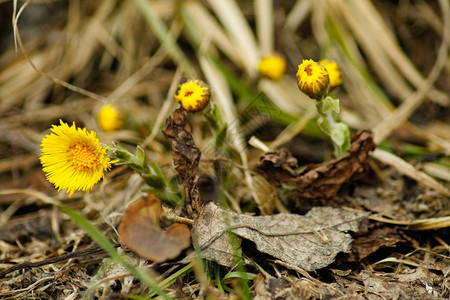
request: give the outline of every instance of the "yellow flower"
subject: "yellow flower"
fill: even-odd
[[[122,112],[119,107],[112,104],[104,104],[100,110],[97,117],[100,128],[105,132],[112,132],[117,130],[123,128],[124,124],[124,117]]]
[[[310,59],[308,60],[304,60],[298,67],[297,77],[297,81],[299,89],[313,99],[320,100],[326,95],[328,89],[329,83],[329,76],[327,71],[324,67]]]
[[[286,68],[286,64],[283,58],[277,55],[272,55],[267,57],[266,57],[260,61],[258,66],[258,70],[261,76],[265,77],[272,80],[277,81],[281,80],[283,78]]]
[[[336,62],[332,61],[327,61],[329,60],[325,59],[318,62],[324,67],[325,67],[329,75],[330,83],[329,90],[331,90],[338,86],[342,84],[342,80],[340,71],[339,66]]]
[[[209,88],[203,81],[197,80],[190,80],[185,83],[181,85],[177,95],[175,93],[174,97],[181,105],[186,111],[191,112],[197,112],[202,110],[206,107],[209,102],[210,98],[210,92]]]
[[[83,129],[75,127],[75,123],[70,127],[60,119],[60,125],[52,125],[52,133],[46,136],[41,143],[41,153],[40,160],[47,178],[58,190],[66,189],[70,196],[77,190],[89,192],[98,181],[104,177],[104,171],[109,170],[112,162],[106,155],[106,149],[101,146],[94,131],[87,132],[86,128]]]

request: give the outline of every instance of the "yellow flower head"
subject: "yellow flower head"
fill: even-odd
[[[327,70],[321,65],[313,60],[309,59],[310,60],[305,60],[298,66],[297,79],[298,86],[301,91],[306,94],[312,99],[321,100],[327,93],[330,80]]]
[[[202,110],[206,107],[210,100],[210,92],[209,88],[203,81],[197,80],[190,80],[185,83],[181,85],[178,94],[173,95],[175,98],[187,112],[197,112]]]
[[[260,61],[258,66],[258,70],[261,76],[265,77],[271,80],[278,81],[282,79],[284,75],[286,69],[286,65],[285,60],[281,57],[277,55],[273,55],[266,57]]]
[[[332,61],[327,61],[329,60],[325,59],[318,62],[324,67],[325,67],[329,75],[330,83],[329,90],[331,90],[338,86],[342,84],[342,80],[340,71],[339,66],[336,62]]]
[[[66,189],[70,196],[77,190],[89,192],[98,181],[104,177],[104,171],[109,170],[111,166],[111,160],[106,155],[106,149],[101,146],[94,131],[87,132],[86,128],[83,129],[75,127],[75,123],[70,127],[60,119],[60,125],[52,125],[52,133],[46,136],[41,143],[41,153],[40,160],[47,178],[58,190]]]
[[[100,110],[97,117],[100,128],[105,132],[112,132],[117,130],[123,128],[124,124],[124,119],[123,114],[119,107],[112,104],[104,104]]]

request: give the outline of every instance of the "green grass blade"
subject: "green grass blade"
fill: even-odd
[[[153,10],[150,5],[148,1],[144,0],[133,0],[146,21],[153,31],[158,39],[168,52],[172,59],[179,65],[184,67],[183,68],[189,77],[196,77],[196,73],[195,70],[180,48],[176,42],[173,38],[164,22],[161,19]]]

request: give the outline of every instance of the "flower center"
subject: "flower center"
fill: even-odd
[[[187,97],[191,96],[194,92],[192,91],[186,91],[185,93],[185,97]]]
[[[99,165],[97,151],[88,145],[81,143],[77,143],[69,147],[68,154],[68,163],[72,165],[78,171],[89,171],[97,169]]]
[[[312,70],[312,66],[310,65],[308,65],[304,68],[306,69],[304,69],[308,76],[311,76],[313,71]]]

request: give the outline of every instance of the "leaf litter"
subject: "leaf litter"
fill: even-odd
[[[159,227],[159,221],[162,216],[162,209],[160,200],[150,193],[147,197],[142,197],[137,201],[129,205],[125,212],[118,229],[121,243],[131,249],[142,257],[157,262],[162,262],[177,257],[183,249],[187,248],[190,244],[190,230],[186,225],[176,223],[163,230]]]
[[[303,198],[328,200],[334,198],[343,184],[366,172],[369,159],[369,154],[377,147],[373,141],[373,134],[369,131],[362,131],[355,134],[352,138],[352,143],[348,152],[337,159],[333,159],[319,164],[312,164],[307,166],[303,171],[298,174],[289,170],[297,165],[294,157],[285,149],[281,149],[273,153],[269,153],[260,158],[260,163],[257,170],[270,181],[279,186],[281,181],[294,181],[297,185],[299,193]]]
[[[314,208],[304,216],[293,214],[284,213],[268,216],[252,216],[236,213],[219,207],[213,203],[209,203],[202,207],[198,218],[194,220],[192,231],[193,239],[197,241],[202,250],[201,254],[203,258],[215,261],[225,266],[231,267],[235,266],[235,254],[228,234],[231,232],[240,238],[252,241],[256,246],[258,250],[280,260],[308,271],[313,271],[327,266],[333,262],[336,255],[340,252],[350,252],[353,239],[349,233],[358,231],[360,222],[367,217],[367,213],[327,207],[318,207]]]
[[[349,231],[358,232],[360,222],[369,214],[364,212],[352,211],[328,207],[318,207],[314,208],[304,216],[286,213],[266,216],[252,216],[235,213],[227,209],[221,208],[212,202],[200,205],[198,196],[197,178],[198,166],[201,154],[192,137],[190,127],[186,120],[186,113],[179,107],[174,112],[173,118],[169,116],[164,129],[164,134],[171,144],[173,151],[174,164],[175,168],[184,181],[186,194],[191,195],[186,197],[193,208],[194,223],[192,227],[193,240],[198,243],[203,258],[215,261],[224,266],[231,267],[235,265],[235,251],[232,244],[232,238],[228,235],[232,233],[240,238],[252,241],[260,251],[288,263],[310,271],[325,267],[332,263],[339,252],[350,252],[352,239]],[[371,147],[356,147],[360,152],[355,150],[345,157],[362,157],[360,164],[365,162]],[[282,163],[287,160],[292,166],[293,160],[286,153]],[[371,145],[370,134],[366,134],[362,141],[370,140],[367,144]],[[361,167],[357,167],[346,179],[352,176],[354,172],[361,171]],[[360,145],[365,143],[358,141],[354,143]]]

